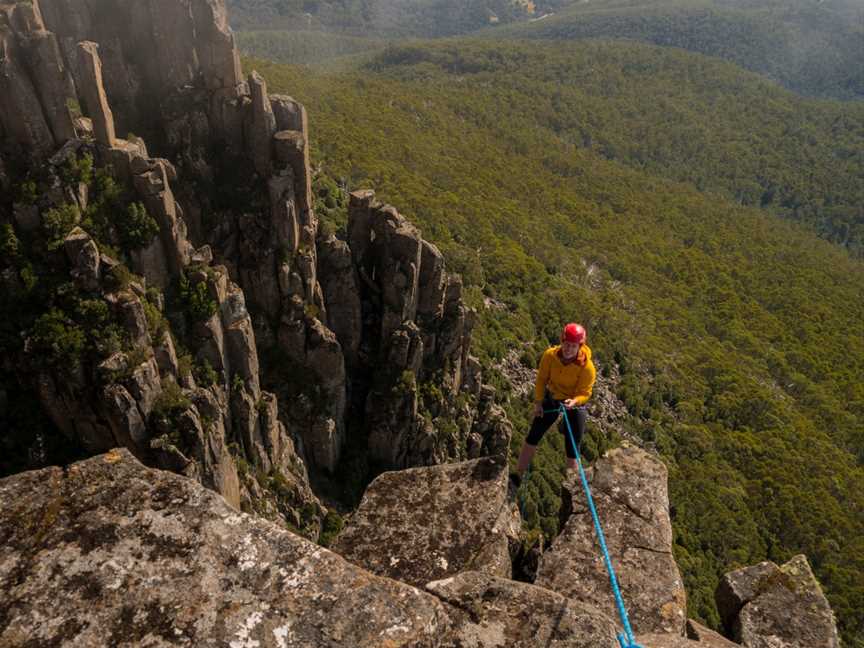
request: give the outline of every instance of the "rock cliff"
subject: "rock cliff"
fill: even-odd
[[[73,465],[66,471],[56,468],[21,474],[0,482],[0,645],[91,646],[175,645],[180,646],[382,646],[436,646],[452,624],[447,606],[431,595],[398,582],[370,574],[330,552],[264,520],[235,511],[214,493],[174,474],[146,469],[123,449]]]
[[[682,580],[672,553],[672,530],[668,504],[666,468],[658,459],[637,448],[628,447],[611,450],[586,472],[606,536],[608,550],[617,557],[616,570],[622,594],[628,602],[631,623],[635,633],[661,633],[683,635],[686,619],[686,596]],[[615,612],[611,588],[602,557],[597,550],[592,521],[578,478],[574,476],[565,485],[565,494],[570,501],[571,512],[561,533],[549,551],[541,558],[535,583],[576,599],[590,602],[611,614]]]
[[[309,484],[336,471],[348,439],[376,469],[427,465],[506,451],[509,428],[489,389],[483,390],[478,362],[469,353],[473,313],[462,304],[460,278],[446,272],[443,256],[393,207],[379,203],[370,190],[352,193],[345,239],[320,232],[313,202],[307,117],[303,106],[287,96],[268,94],[265,81],[255,71],[244,78],[221,0],[127,3],[64,0],[60,2],[5,2],[0,5],[0,179],[12,198],[0,205],[11,236],[40,235],[46,251],[40,261],[74,282],[79,297],[104,302],[123,342],[76,364],[70,381],[68,365],[38,366],[45,349],[29,342],[12,371],[20,382],[31,387],[57,428],[92,454],[122,444],[146,462],[194,476],[232,502],[315,533],[323,511]],[[22,293],[21,270],[32,258],[3,260],[5,289]],[[63,326],[85,325],[61,312]],[[33,340],[32,326],[18,333]]]
[[[507,485],[500,466],[492,458],[385,474],[373,486],[373,493],[336,543],[342,557],[268,521],[236,511],[211,490],[174,473],[144,467],[128,450],[119,449],[61,468],[26,472],[0,480],[0,645],[92,646],[117,645],[224,645],[268,647],[333,646],[423,646],[491,648],[548,646],[615,647],[619,620],[589,594],[567,593],[498,576],[498,560],[476,560],[476,556],[494,557],[506,536]],[[722,610],[743,617],[739,625],[751,646],[837,646],[832,616],[803,556],[780,568],[767,563],[728,574],[717,596]],[[727,648],[738,645],[690,620],[683,631],[641,634],[637,639],[644,648]],[[664,479],[646,454],[613,452],[605,457],[606,470],[615,473],[623,468],[654,476],[644,482],[645,493],[657,493]],[[438,496],[400,513],[382,501],[387,484],[398,486],[393,497],[432,483]],[[639,624],[646,625],[644,609],[653,610],[642,595],[627,602]],[[616,564],[641,540],[629,535],[612,555]],[[630,514],[614,508],[603,515],[609,526],[627,522]],[[658,603],[678,594],[656,588],[651,594]],[[630,581],[654,579],[652,571],[631,574]],[[377,532],[377,551],[368,551],[369,539]],[[577,552],[570,559],[592,562]],[[425,529],[415,522],[430,517]],[[373,504],[383,504],[376,518]]]

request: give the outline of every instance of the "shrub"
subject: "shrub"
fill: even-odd
[[[159,232],[159,228],[157,222],[147,211],[143,204],[139,202],[134,202],[129,204],[122,216],[117,219],[116,226],[122,247],[126,250],[132,250],[146,247]]]
[[[211,298],[208,292],[206,284],[203,282],[192,284],[185,275],[181,275],[179,286],[180,297],[183,303],[183,310],[189,316],[192,321],[199,322],[207,321],[216,313],[217,307],[216,301]]]
[[[34,350],[52,366],[74,368],[79,366],[85,346],[86,337],[83,329],[70,320],[67,315],[58,309],[53,309],[38,318],[31,331],[30,339]]]
[[[176,425],[177,417],[190,406],[191,402],[177,383],[172,380],[163,381],[162,390],[155,400],[151,414],[154,419],[164,425],[171,426]]]
[[[16,197],[16,202],[17,202],[27,205],[32,205],[36,203],[38,196],[38,186],[36,182],[32,180],[27,180],[17,186]]]
[[[105,276],[106,286],[109,290],[117,291],[127,289],[135,277],[127,267],[121,263],[112,268]]]
[[[15,233],[13,226],[8,223],[4,223],[0,229],[0,254],[4,258],[13,261],[18,258],[20,251],[20,243]]]
[[[93,179],[93,157],[88,152],[79,159],[74,156],[70,156],[59,170],[59,174],[64,183],[69,185],[81,183],[89,185]]]
[[[146,298],[142,303],[148,324],[148,331],[154,343],[161,339],[165,332],[168,328],[168,324],[162,313],[157,306]]]
[[[345,520],[335,511],[331,509],[327,512],[321,525],[321,534],[318,538],[318,543],[323,547],[329,547],[340,533],[345,525]]]
[[[219,375],[208,360],[204,359],[200,364],[195,365],[194,370],[194,375],[197,385],[204,387],[208,387],[216,384],[219,379]]]
[[[49,250],[54,250],[58,248],[62,245],[65,238],[80,220],[80,213],[76,205],[67,204],[57,208],[53,208],[42,214],[42,226],[46,239],[47,245]]]
[[[76,99],[68,98],[66,102],[67,109],[68,109],[70,114],[73,118],[77,118],[82,116],[82,112],[80,104]]]
[[[107,303],[100,299],[85,299],[79,301],[76,310],[77,319],[90,330],[102,328],[109,324],[110,316],[109,309]]]
[[[192,357],[188,352],[178,356],[178,375],[181,377],[189,376],[193,372],[194,364]]]

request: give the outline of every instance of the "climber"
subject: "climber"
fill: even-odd
[[[585,404],[591,396],[596,373],[591,357],[591,351],[586,342],[586,331],[580,324],[568,323],[563,329],[559,345],[548,348],[542,355],[536,380],[533,410],[533,423],[519,456],[516,473],[512,478],[517,488],[529,465],[544,434],[558,418],[560,406],[563,402],[577,449],[585,432],[587,416]],[[575,453],[569,441],[565,437],[565,445],[569,469],[576,470],[577,466]]]

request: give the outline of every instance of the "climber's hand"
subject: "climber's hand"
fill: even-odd
[[[567,409],[571,409],[578,406],[578,403],[576,398],[573,398],[569,399],[565,399],[564,404]]]

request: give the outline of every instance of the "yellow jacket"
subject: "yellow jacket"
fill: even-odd
[[[535,401],[540,403],[543,399],[547,385],[553,399],[559,400],[575,398],[578,405],[582,405],[590,398],[596,377],[596,370],[591,358],[591,349],[584,343],[579,350],[580,359],[564,364],[560,352],[560,345],[551,347],[545,351],[541,359],[535,386]]]

